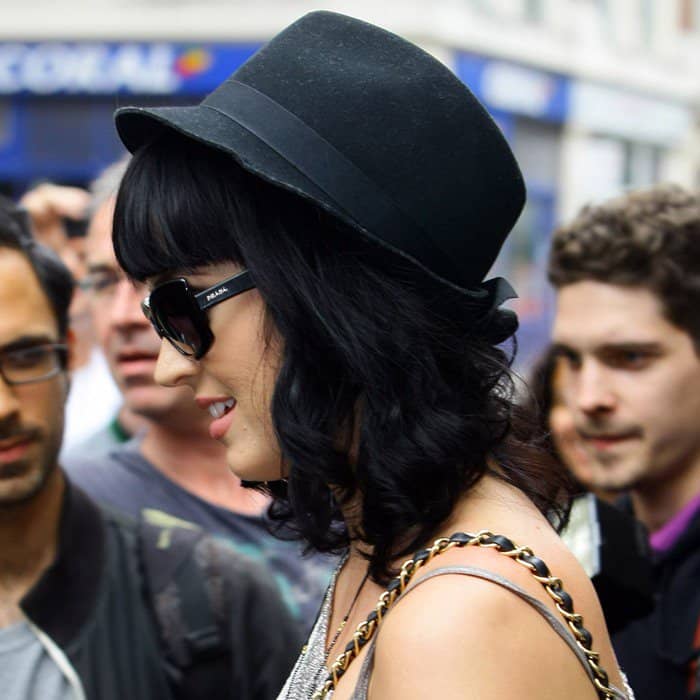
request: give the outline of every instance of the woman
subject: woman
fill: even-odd
[[[601,602],[608,629],[614,635],[636,619],[648,614],[653,609],[651,560],[646,543],[647,537],[643,527],[628,513],[613,502],[621,496],[595,487],[595,470],[603,469],[586,450],[575,424],[574,410],[567,400],[568,365],[558,350],[553,346],[545,351],[534,366],[529,383],[530,390],[523,408],[525,415],[533,418],[538,424],[537,430],[542,446],[555,460],[560,470],[571,478],[571,490],[574,494],[566,526],[560,533],[563,540],[592,577],[592,581]]]
[[[146,281],[152,290],[143,307],[164,339],[155,378],[163,384],[191,386],[200,405],[212,413],[211,435],[225,443],[230,467],[243,480],[263,483],[274,496],[273,515],[294,528],[318,551],[347,551],[307,645],[279,698],[481,698],[595,698],[594,681],[606,688],[608,678],[587,662],[553,602],[572,608],[538,559],[523,566],[487,544],[510,550],[507,540],[458,536],[448,549],[445,541],[404,573],[413,588],[390,600],[391,611],[354,638],[353,633],[410,553],[454,532],[474,533],[487,528],[532,546],[564,580],[585,620],[612,686],[622,686],[600,609],[590,584],[543,514],[555,512],[561,490],[555,473],[533,460],[512,434],[508,357],[497,346],[515,331],[514,314],[497,308],[510,292],[504,281],[481,282],[524,204],[520,171],[499,131],[478,102],[446,68],[414,46],[375,27],[341,15],[321,12],[308,15],[283,31],[197,107],[120,110],[116,126],[134,157],[118,194],[114,238],[118,259],[133,278]],[[590,640],[578,617],[566,612],[584,647]],[[342,672],[331,663],[349,645]],[[549,595],[532,572],[551,585]],[[611,689],[600,697],[627,697]]]
[[[555,349],[548,349],[539,360],[533,370],[530,385],[532,392],[525,410],[528,414],[536,417],[540,424],[540,432],[545,435],[546,447],[563,467],[569,470],[575,482],[572,486],[576,492],[590,491],[602,500],[613,503],[619,495],[596,488],[594,481],[595,471],[600,468],[593,455],[588,452],[576,428],[573,413],[566,400],[565,389],[567,367]]]

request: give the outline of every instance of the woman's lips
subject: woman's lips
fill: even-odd
[[[195,396],[195,402],[201,409],[209,412],[214,419],[210,424],[209,429],[209,433],[212,438],[219,441],[226,433],[230,427],[233,417],[233,413],[236,407],[236,400],[231,396],[221,396],[217,397],[207,396]]]
[[[220,440],[226,433],[230,427],[233,419],[233,415],[236,407],[235,405],[227,411],[223,416],[212,421],[209,427],[209,435],[215,440]]]

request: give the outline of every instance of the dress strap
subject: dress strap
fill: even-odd
[[[584,653],[577,645],[573,636],[567,628],[543,602],[528,593],[517,584],[499,574],[478,567],[466,566],[450,566],[438,568],[418,579],[408,587],[396,602],[398,606],[403,599],[420,585],[437,576],[455,574],[470,576],[493,582],[517,595],[542,615],[549,624],[574,653],[592,682],[594,681],[594,676]],[[373,663],[376,640],[376,635],[371,642],[361,669],[357,684],[351,700],[366,700]],[[618,700],[628,700],[628,696],[618,689],[611,686],[612,691]]]

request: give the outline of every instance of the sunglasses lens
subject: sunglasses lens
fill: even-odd
[[[149,301],[150,313],[162,336],[166,338],[182,353],[189,356],[198,356],[204,345],[203,335],[208,325],[205,317],[196,304],[183,280],[176,280],[164,284],[157,288],[151,293]]]

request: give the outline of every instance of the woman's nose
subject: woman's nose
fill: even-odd
[[[155,381],[160,385],[173,387],[186,385],[193,388],[200,371],[199,363],[177,351],[167,340],[163,339],[161,345],[154,374]]]

